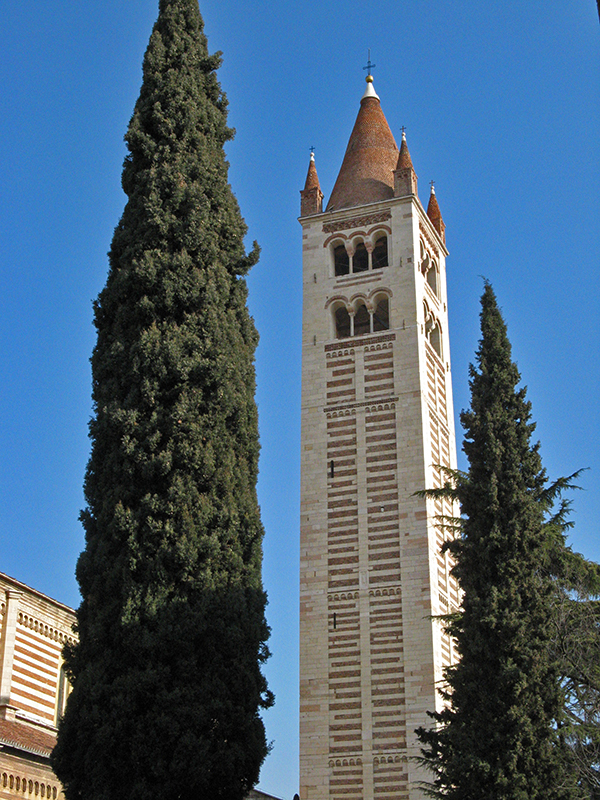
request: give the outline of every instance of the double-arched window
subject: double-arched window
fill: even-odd
[[[373,237],[349,239],[343,242],[336,240],[331,247],[333,260],[334,276],[340,276],[359,273],[388,266],[388,241],[387,234],[378,231]]]
[[[355,336],[364,336],[376,332],[389,330],[389,295],[384,292],[379,292],[370,298],[358,297],[349,303],[341,299],[336,300],[333,304],[333,318],[334,334],[336,338],[341,339]]]

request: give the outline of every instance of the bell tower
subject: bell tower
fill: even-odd
[[[410,758],[421,753],[413,730],[428,723],[426,712],[441,705],[434,686],[453,659],[452,644],[433,617],[453,610],[458,604],[457,588],[449,573],[448,555],[439,552],[445,534],[438,517],[453,514],[448,502],[415,496],[416,492],[443,483],[438,465],[456,468],[447,315],[444,224],[433,189],[426,213],[417,195],[417,178],[403,132],[399,150],[369,76],[341,168],[325,211],[313,154],[301,200],[303,253],[300,667],[300,800],[417,800],[425,797],[416,782],[428,778]]]

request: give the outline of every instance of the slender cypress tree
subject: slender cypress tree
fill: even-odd
[[[487,283],[482,297],[481,338],[475,364],[470,370],[471,408],[460,416],[465,432],[464,450],[470,463],[468,473],[456,473],[453,494],[462,506],[461,535],[447,546],[457,560],[453,570],[463,593],[461,613],[449,620],[448,629],[456,640],[460,661],[446,671],[445,709],[433,715],[437,725],[429,730],[419,729],[425,764],[434,771],[434,783],[428,786],[430,795],[458,800],[562,800],[578,796],[573,776],[560,745],[559,730],[563,700],[554,640],[553,608],[556,596],[551,567],[552,551],[565,546],[561,527],[565,504],[553,518],[550,514],[554,498],[569,483],[563,479],[549,487],[537,445],[530,442],[535,427],[516,365],[512,361],[506,328],[491,287]]]
[[[85,481],[86,508],[82,513],[87,543],[76,568],[83,599],[77,614],[79,643],[66,652],[66,662],[73,686],[52,760],[69,800],[145,800],[149,797],[240,800],[255,783],[268,748],[259,711],[273,702],[260,668],[267,656],[266,598],[261,584],[262,530],[256,494],[258,440],[253,357],[258,338],[246,306],[247,290],[243,276],[257,260],[258,248],[247,256],[242,241],[247,230],[228,182],[223,144],[234,134],[226,125],[226,101],[215,75],[221,54],[209,55],[197,0],[162,0],[144,61],[143,84],[126,137],[128,149],[121,182],[129,199],[111,245],[108,281],[95,304],[96,345],[92,358],[94,415],[90,425],[92,450]]]

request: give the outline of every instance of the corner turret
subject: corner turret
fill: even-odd
[[[304,189],[300,191],[301,197],[301,217],[322,212],[323,194],[321,190],[316,168],[314,156],[314,152],[311,152],[308,171]]]
[[[401,146],[395,171],[394,172],[394,197],[401,197],[413,194],[417,197],[417,176],[414,169],[407,144],[405,133],[403,129]]]
[[[431,192],[427,209],[427,215],[435,228],[439,234],[442,241],[445,245],[445,224],[443,220],[437,199],[433,182],[431,183]]]

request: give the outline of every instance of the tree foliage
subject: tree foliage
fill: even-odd
[[[588,800],[600,800],[600,566],[566,549],[554,562],[553,577],[557,588],[553,611],[554,639],[554,652],[559,664],[564,700],[563,718],[560,730],[561,742],[566,749],[566,756],[569,767],[576,776],[581,798]]]
[[[539,456],[539,444],[532,444],[531,408],[512,357],[507,332],[491,286],[486,284],[481,302],[481,337],[475,363],[470,369],[471,408],[460,415],[465,432],[464,448],[469,464],[468,472],[448,474],[452,480],[440,492],[460,501],[459,536],[446,545],[456,561],[453,571],[463,593],[461,611],[448,621],[448,630],[455,639],[460,660],[445,671],[444,710],[432,715],[436,726],[418,731],[423,747],[423,761],[433,772],[433,782],[425,787],[431,796],[463,800],[564,800],[583,796],[566,742],[565,695],[565,667],[557,648],[557,598],[569,599],[566,575],[578,558],[565,546],[568,504],[561,496],[572,485],[569,478],[549,484]]]
[[[125,138],[128,148],[122,182],[128,201],[111,243],[109,278],[94,307],[97,342],[92,358],[94,415],[90,424],[92,449],[85,480],[86,509],[81,513],[87,542],[76,569],[83,599],[77,614],[78,643],[64,653],[73,686],[52,761],[69,799],[106,800],[201,797],[241,800],[256,781],[268,748],[259,711],[273,702],[260,668],[267,656],[266,598],[261,584],[262,530],[256,494],[258,439],[254,362],[257,335],[246,306],[247,290],[243,276],[258,258],[257,245],[248,256],[242,242],[247,230],[228,182],[223,145],[234,134],[225,121],[227,104],[216,77],[221,54],[209,55],[197,0],[160,0],[159,13],[144,60],[142,88]]]

